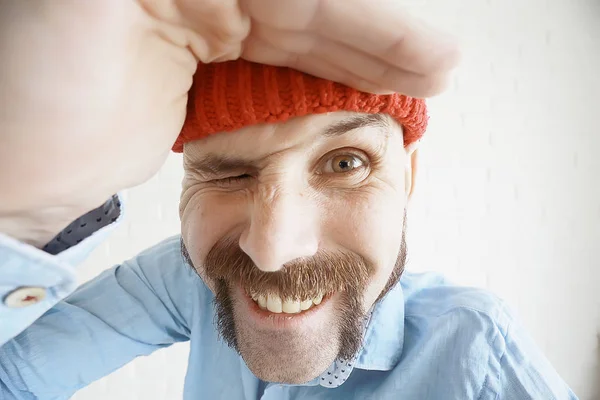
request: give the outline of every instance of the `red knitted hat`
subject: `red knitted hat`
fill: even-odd
[[[425,101],[398,94],[386,95],[375,95],[358,91],[347,86],[311,76],[292,69],[253,63],[241,60],[199,65],[189,94],[187,116],[181,132],[173,147],[173,151],[182,153],[184,143],[200,139],[212,134],[237,130],[247,126],[263,123],[284,122],[294,117],[338,111],[353,111],[363,113],[387,113],[403,127],[405,146],[421,138],[425,131],[428,119]]]

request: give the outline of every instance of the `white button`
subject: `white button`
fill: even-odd
[[[21,308],[36,304],[43,300],[46,296],[46,289],[42,287],[20,287],[8,294],[4,299],[4,303],[7,307],[14,308]]]

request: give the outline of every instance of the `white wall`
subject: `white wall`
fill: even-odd
[[[457,34],[463,43],[464,61],[450,92],[431,101],[431,127],[421,155],[421,166],[416,195],[409,212],[410,270],[441,270],[460,283],[476,285],[494,290],[516,308],[544,352],[582,400],[600,399],[600,260],[600,132],[598,128],[600,81],[600,2],[596,0],[413,0],[404,2],[416,13]],[[174,154],[158,176],[148,183],[128,193],[128,221],[81,267],[82,279],[90,279],[104,269],[178,231],[177,203],[181,175],[180,157]],[[187,356],[187,345],[179,345],[139,360],[76,394],[75,399],[180,399]]]

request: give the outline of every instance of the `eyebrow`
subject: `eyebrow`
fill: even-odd
[[[349,132],[360,128],[371,127],[377,128],[378,135],[383,135],[387,138],[390,134],[391,126],[387,117],[382,114],[359,114],[342,120],[327,126],[321,135],[325,137],[336,137],[341,136]],[[256,164],[246,159],[214,154],[204,155],[201,159],[193,161],[188,164],[190,168],[201,173],[212,175],[224,174],[236,171],[252,169],[256,169]]]
[[[328,137],[334,137],[339,136],[356,129],[370,127],[380,128],[379,130],[387,136],[388,136],[391,128],[388,118],[382,114],[360,114],[345,119],[328,126],[323,133],[323,136]]]

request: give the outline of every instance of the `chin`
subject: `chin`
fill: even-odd
[[[276,383],[291,384],[300,384],[308,382],[316,378],[330,367],[337,357],[339,350],[338,329],[328,329],[324,327],[316,327],[312,329],[285,330],[279,331],[255,329],[257,327],[249,327],[245,329],[239,324],[237,333],[238,351],[249,368],[255,376],[264,381]]]
[[[282,384],[298,385],[308,383],[320,375],[306,371],[283,370],[277,371],[271,370],[255,369],[249,367],[252,373],[259,379],[266,382]]]
[[[284,384],[303,384],[309,382],[318,377],[333,363],[336,357],[335,351],[326,355],[315,349],[309,357],[305,357],[301,359],[294,358],[295,351],[288,352],[278,355],[264,353],[260,354],[253,353],[245,355],[243,350],[241,354],[251,372],[258,378],[264,381],[268,382]]]
[[[337,322],[336,298],[323,299],[320,305],[296,314],[276,314],[260,309],[258,305],[241,290],[232,290],[231,295],[236,347],[241,356],[254,375],[263,381],[288,384],[300,384],[308,382],[316,378],[330,367],[339,354],[341,331]]]
[[[259,328],[253,325],[248,326],[241,321],[237,321],[236,327],[238,350],[244,361],[255,376],[264,381],[276,383],[293,384],[300,384],[308,382],[316,378],[330,367],[337,357],[339,352],[339,333],[334,324],[296,327],[296,329],[281,329]]]

